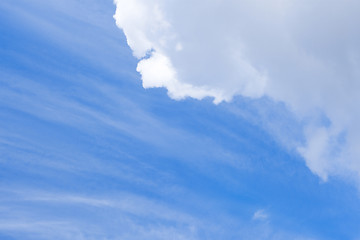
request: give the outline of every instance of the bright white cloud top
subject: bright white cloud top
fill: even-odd
[[[336,1],[284,0],[255,1],[251,0],[230,1],[143,0],[115,0],[117,7],[115,17],[117,25],[125,32],[128,44],[139,61],[137,71],[141,74],[144,88],[166,87],[170,97],[176,99],[213,97],[215,103],[229,101],[236,95],[256,98],[267,96],[277,101],[284,101],[301,119],[308,119],[305,133],[307,141],[304,146],[299,146],[298,150],[304,157],[309,168],[325,180],[330,175],[351,175],[360,181],[360,110],[359,106],[360,100],[360,33],[358,29],[360,2],[355,0]]]

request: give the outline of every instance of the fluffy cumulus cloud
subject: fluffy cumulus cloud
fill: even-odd
[[[236,94],[253,98],[267,96],[277,101],[283,101],[300,117],[307,120],[307,126],[305,130],[306,143],[297,150],[303,155],[309,168],[325,180],[331,175],[351,175],[360,180],[360,106],[360,33],[358,29],[360,2],[356,0],[337,1],[333,0],[257,0],[221,1],[217,0],[205,1],[173,0],[114,0],[117,7],[115,17],[117,25],[124,31],[129,45],[139,60],[137,71],[141,74],[144,88],[166,87],[170,97],[175,99],[212,97],[215,103],[230,101]]]

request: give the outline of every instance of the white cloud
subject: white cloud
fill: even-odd
[[[355,0],[337,1],[284,0],[256,1],[251,0],[229,1],[145,0],[115,0],[117,7],[115,17],[117,25],[124,31],[129,45],[139,60],[138,68],[145,88],[158,87],[167,87],[169,96],[175,99],[190,97],[201,99],[208,96],[214,98],[214,102],[229,101],[236,95],[257,98],[265,95],[277,101],[282,101],[302,119],[307,119],[306,144],[297,148],[304,157],[309,168],[325,180],[331,175],[349,175],[350,172],[359,178],[360,168],[360,128],[358,124],[360,117],[359,103],[360,77],[360,33],[357,28],[359,17],[360,2]],[[323,115],[328,118],[329,123],[324,124]]]
[[[122,0],[115,0],[117,7],[115,17],[117,25],[122,28],[127,38],[128,43],[136,57],[140,60],[137,70],[141,73],[144,87],[167,87],[170,97],[177,99],[188,97],[199,99],[209,96],[214,98],[214,102],[229,101],[234,95],[239,94],[247,96],[262,96],[266,81],[266,74],[252,65],[242,52],[242,45],[238,38],[236,31],[224,21],[220,21],[212,17],[217,15],[215,11],[216,4],[212,3],[206,18],[194,10],[202,10],[202,4],[190,2],[171,2],[158,0],[150,1],[136,0],[132,1]],[[216,37],[217,33],[223,37]]]
[[[256,211],[253,216],[253,220],[264,220],[268,219],[268,215],[266,213],[263,209],[260,209]]]

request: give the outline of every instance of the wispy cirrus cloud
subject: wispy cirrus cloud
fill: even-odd
[[[226,234],[227,237],[240,236],[244,239],[274,239],[278,240],[291,238],[296,239],[313,239],[288,232],[277,228],[268,223],[254,224],[249,220],[237,220],[228,215],[220,215],[217,219],[207,218],[181,209],[174,205],[144,196],[127,193],[118,193],[114,196],[97,196],[81,195],[73,193],[52,193],[25,189],[11,190],[1,189],[2,193],[7,192],[9,196],[7,200],[2,203],[14,209],[13,211],[5,211],[1,212],[0,232],[16,237],[25,232],[30,239],[73,239],[77,240],[102,238],[109,239],[137,239],[145,237],[149,239],[201,239],[206,236],[210,240],[224,235],[221,229],[226,225],[237,226],[233,231]],[[263,220],[264,213],[258,213],[254,219]],[[25,203],[27,207],[15,210],[18,205],[22,207]],[[85,222],[83,218],[90,215],[92,217]],[[105,221],[100,226],[98,220]],[[109,211],[112,217],[109,219]],[[105,233],[104,225],[107,225]]]

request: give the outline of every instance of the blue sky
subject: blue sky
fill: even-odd
[[[2,0],[0,6],[0,239],[8,240],[59,239],[65,240],[180,239],[360,239],[360,209],[357,183],[350,179],[336,174],[326,179],[312,168],[296,148],[307,142],[306,130],[308,118],[300,118],[284,102],[272,100],[271,96],[251,97],[241,94],[235,95],[232,100],[214,104],[211,93],[200,101],[192,98],[174,99],[168,96],[169,88],[143,88],[144,72],[136,72],[138,59],[134,57],[123,31],[117,27],[113,18],[116,8],[112,1],[50,0]],[[330,116],[320,114],[320,125],[327,126]]]

